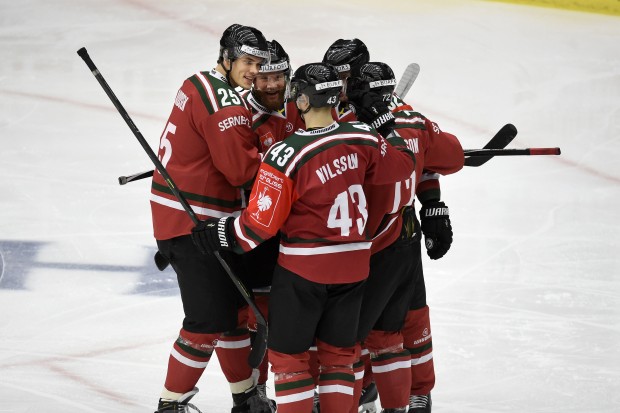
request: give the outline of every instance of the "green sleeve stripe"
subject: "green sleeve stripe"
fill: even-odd
[[[193,193],[181,191],[181,193],[186,199],[218,206],[237,209],[241,207],[241,199],[239,199],[232,201],[209,197]],[[152,189],[156,190],[156,191],[165,193],[169,195],[174,195],[168,186],[153,182],[152,185]]]

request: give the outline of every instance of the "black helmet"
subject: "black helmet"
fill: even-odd
[[[346,72],[351,70],[355,67],[368,62],[369,60],[369,53],[367,47],[361,40],[355,38],[353,39],[337,39],[328,49],[323,58],[323,62],[335,66],[338,72]]]
[[[338,96],[342,88],[343,83],[339,78],[337,70],[330,64],[320,63],[312,63],[303,65],[296,70],[290,83],[290,97],[295,100],[302,94],[308,96],[311,107],[318,107],[335,106],[338,101]]]
[[[382,95],[384,101],[389,101],[397,83],[392,69],[386,64],[382,62],[369,62],[353,69],[347,82],[347,92],[358,91],[364,92],[369,91]]]
[[[265,62],[269,62],[269,51],[267,41],[261,32],[253,27],[233,24],[225,30],[220,40],[220,50],[218,63],[221,63],[225,56],[230,60],[234,60],[244,55],[251,55],[263,58]]]
[[[291,70],[290,65],[290,61],[289,56],[282,47],[276,40],[271,40],[273,41],[268,41],[268,46],[270,54],[270,62],[261,66],[260,73],[280,72],[284,72],[288,76]]]

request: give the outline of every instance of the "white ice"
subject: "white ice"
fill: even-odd
[[[620,21],[618,17],[470,0],[368,1],[186,1],[4,0],[0,4],[0,402],[0,412],[152,412],[161,391],[170,347],[179,329],[182,311],[174,274],[154,268],[148,179],[119,187],[116,177],[153,168],[144,152],[76,51],[84,46],[151,146],[156,146],[179,85],[188,75],[214,66],[221,32],[231,23],[254,25],[286,47],[295,66],[320,59],[334,39],[359,37],[368,45],[373,59],[390,62],[398,77],[410,61],[419,63],[422,71],[406,100],[445,129],[457,135],[466,149],[481,147],[503,124],[514,123],[520,132],[511,147],[562,147],[562,156],[505,157],[442,179],[443,197],[451,211],[456,240],[446,258],[424,262],[431,313],[437,382],[433,392],[434,412],[620,412],[620,212]],[[231,398],[216,360],[199,381],[200,393],[193,400],[204,412],[230,412]]]

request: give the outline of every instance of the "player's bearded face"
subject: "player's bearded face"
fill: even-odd
[[[254,80],[260,69],[263,60],[258,57],[249,55],[245,55],[233,61],[230,73],[230,77],[233,88],[239,86],[245,89],[250,89]]]
[[[286,75],[282,72],[277,73],[259,73],[254,80],[254,87],[253,94],[262,105],[271,110],[280,110],[284,105],[284,98],[286,87]]]

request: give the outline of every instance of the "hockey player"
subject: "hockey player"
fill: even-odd
[[[269,60],[267,41],[258,29],[233,23],[221,36],[219,57],[215,69],[197,73],[186,80],[178,91],[171,114],[161,137],[158,156],[188,200],[196,214],[203,219],[239,215],[242,205],[241,189],[252,183],[260,164],[260,156],[255,135],[251,128],[251,114],[234,87],[250,88],[262,64]],[[177,275],[185,315],[180,332],[170,354],[165,385],[159,400],[157,412],[186,412],[189,400],[199,391],[195,386],[215,351],[223,372],[230,385],[233,401],[232,412],[273,412],[270,403],[257,392],[251,367],[247,364],[250,342],[245,319],[240,319],[239,311],[246,303],[213,255],[203,255],[192,242],[190,235],[193,224],[159,173],[155,173],[152,180],[151,203],[154,232],[159,251],[170,263]],[[241,263],[238,256],[230,254],[230,265],[236,267]]]
[[[352,364],[356,356],[357,323],[364,283],[368,273],[370,247],[365,230],[368,214],[368,201],[362,188],[365,183],[390,184],[410,176],[414,166],[412,153],[397,139],[389,141],[400,144],[400,151],[386,142],[375,130],[362,123],[335,123],[330,115],[342,85],[334,68],[322,63],[306,64],[297,70],[291,82],[291,94],[304,118],[307,130],[298,132],[271,147],[265,155],[253,188],[248,208],[237,218],[209,219],[194,227],[193,240],[206,251],[221,249],[248,251],[280,230],[282,235],[278,263],[274,274],[270,300],[270,314],[269,357],[275,377],[276,395],[279,413],[310,412],[313,406],[313,381],[308,369],[308,349],[316,336],[321,365],[320,383],[321,412],[326,413],[341,413],[353,405],[352,390],[354,379]]]
[[[432,346],[429,309],[426,303],[426,293],[422,268],[420,264],[411,305],[403,332],[408,350],[412,353],[411,367],[412,381],[410,396],[411,413],[430,413],[431,409],[430,391],[434,388],[435,377],[432,353]],[[452,230],[449,215],[443,213],[441,217],[426,216],[426,208],[420,216],[422,231],[426,240],[425,246],[430,259],[439,259],[449,250],[452,240]],[[332,44],[325,54],[324,61],[328,61],[348,70],[341,73],[341,78],[349,78],[351,67],[358,67],[363,63],[367,63],[369,58],[366,47],[360,39],[345,40],[339,39]],[[431,171],[423,171],[417,177],[418,183],[415,195],[421,203],[432,211],[435,204],[441,206],[440,195],[439,175]],[[360,410],[373,409],[377,394],[368,362],[367,353],[363,350],[363,358],[366,362],[366,373],[363,379],[363,388],[360,405],[368,405]],[[405,111],[413,112],[413,108],[393,93],[388,108],[394,113]],[[334,118],[349,121],[356,119],[355,114],[342,108]]]
[[[390,66],[380,62],[371,62],[354,68],[348,82],[348,95],[360,120],[370,123],[384,133],[391,133],[388,125],[393,126],[396,134],[403,138],[416,155],[416,171],[409,179],[394,186],[370,186],[366,188],[372,198],[384,203],[369,204],[371,210],[381,208],[387,212],[383,217],[372,214],[367,228],[377,234],[373,241],[371,264],[360,317],[359,340],[364,342],[370,353],[373,375],[385,412],[407,412],[411,382],[410,352],[403,348],[403,336],[401,332],[421,265],[420,228],[412,207],[418,178],[426,168],[445,175],[456,172],[463,167],[464,159],[462,147],[455,136],[441,131],[437,125],[417,113],[402,111],[392,115],[388,108],[396,81]]]
[[[285,94],[291,72],[290,59],[283,47],[276,40],[268,41],[270,56],[270,62],[261,66],[251,90],[242,94],[252,113],[252,127],[258,140],[256,144],[262,153],[266,152],[270,146],[283,140],[297,130],[305,126],[293,101],[287,101]],[[275,236],[251,251],[242,256],[247,276],[243,278],[245,285],[252,288],[255,302],[264,316],[268,317],[268,299],[273,273],[278,255],[279,241],[279,236]],[[268,356],[266,355],[260,366],[257,389],[265,395],[268,376]],[[256,331],[257,327],[255,314],[249,309],[248,327],[252,336]]]

